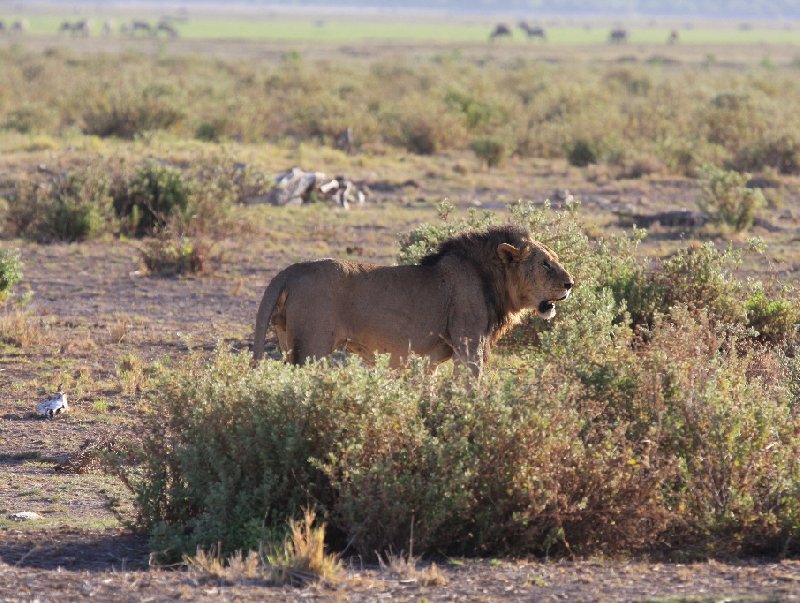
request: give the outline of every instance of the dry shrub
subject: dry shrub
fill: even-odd
[[[185,115],[180,103],[169,91],[169,86],[158,84],[145,85],[141,89],[110,87],[108,93],[91,98],[83,115],[84,133],[102,136],[113,136],[123,138],[133,138],[150,130],[167,129],[180,122]]]
[[[797,418],[792,416],[785,369],[773,355],[739,357],[734,334],[719,334],[705,318],[683,313],[657,328],[650,344],[606,358],[579,354],[529,358],[511,371],[488,375],[481,388],[441,371],[430,377],[418,365],[395,373],[382,366],[368,370],[356,361],[342,366],[314,365],[300,369],[270,360],[253,371],[246,356],[219,355],[213,362],[198,358],[165,377],[144,447],[141,481],[135,487],[139,509],[158,549],[175,553],[220,540],[233,550],[272,540],[282,521],[311,496],[328,514],[334,543],[350,543],[365,556],[406,545],[412,531],[419,550],[461,554],[551,554],[653,550],[663,544],[712,551],[776,551],[800,530],[800,510],[793,495],[799,489]]]
[[[186,235],[177,234],[166,230],[154,238],[146,242],[141,252],[145,266],[150,274],[163,277],[206,272],[210,270],[211,244],[203,238],[191,238]]]
[[[741,328],[713,322],[706,311],[698,314],[677,307],[668,321],[662,318],[653,331],[653,340],[638,355],[637,396],[633,398],[633,415],[645,419],[637,428],[652,444],[649,448],[650,458],[672,458],[677,460],[677,471],[662,492],[675,520],[668,538],[675,547],[696,547],[695,552],[713,554],[785,552],[800,526],[800,505],[797,498],[800,474],[799,416],[795,413],[789,371],[779,354],[741,343],[746,340]]]
[[[666,171],[662,162],[656,158],[650,155],[642,155],[624,161],[623,167],[619,174],[619,178],[627,178],[636,179],[656,174],[660,174]]]
[[[118,344],[122,342],[130,333],[132,329],[132,324],[129,318],[123,315],[115,315],[113,321],[109,326],[109,337],[112,343]]]
[[[93,351],[98,347],[90,332],[83,332],[74,334],[67,338],[62,339],[60,349],[62,354],[73,355],[83,355]]]

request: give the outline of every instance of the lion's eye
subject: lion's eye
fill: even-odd
[[[548,271],[552,271],[553,270],[553,266],[547,261],[544,261],[544,266]]]

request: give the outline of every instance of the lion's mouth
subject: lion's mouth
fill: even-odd
[[[555,308],[554,302],[545,300],[540,303],[538,307],[538,312],[543,315],[550,314],[548,313],[552,312]]]
[[[555,308],[555,302],[565,300],[569,297],[570,291],[567,291],[563,296],[556,299],[548,300],[544,300],[540,302],[537,308],[539,316],[544,319],[548,320],[554,317],[556,313]]]

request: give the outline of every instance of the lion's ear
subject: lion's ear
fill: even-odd
[[[521,254],[520,250],[510,244],[506,243],[501,243],[497,249],[497,253],[500,259],[505,263],[509,263],[519,261]]]

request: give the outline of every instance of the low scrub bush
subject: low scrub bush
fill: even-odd
[[[15,286],[22,278],[22,264],[17,253],[6,250],[0,250],[0,303],[5,301],[12,293]]]
[[[800,174],[800,137],[792,133],[766,137],[762,140],[741,149],[732,162],[736,169],[746,171],[773,169],[782,174]]]
[[[746,187],[749,175],[711,166],[707,166],[703,171],[703,178],[702,190],[698,203],[701,210],[714,222],[732,227],[735,231],[740,232],[749,229],[758,212],[765,204],[765,199],[760,189],[751,189]]]
[[[226,157],[199,157],[186,172],[152,160],[138,165],[114,159],[65,173],[31,177],[16,181],[2,213],[9,233],[42,241],[79,241],[118,231],[138,236],[152,235],[165,228],[195,237],[220,238],[228,232],[230,208],[240,197],[262,191],[266,186],[264,175],[241,167]]]
[[[598,163],[599,159],[599,152],[596,144],[582,139],[578,139],[569,145],[566,152],[569,163],[575,166],[584,167],[590,164]]]
[[[210,244],[203,239],[193,238],[167,230],[160,233],[145,244],[141,252],[144,264],[149,273],[159,276],[174,276],[182,274],[198,273],[210,270]]]
[[[124,62],[103,54],[87,54],[79,61],[60,54],[17,51],[0,55],[0,90],[14,90],[0,108],[0,128],[55,137],[76,126],[91,135],[137,138],[155,130],[212,141],[332,143],[348,126],[356,129],[357,151],[388,145],[422,154],[469,149],[470,142],[481,136],[500,136],[514,155],[568,158],[578,166],[601,161],[624,166],[633,174],[661,167],[692,175],[705,163],[751,171],[771,166],[786,173],[797,173],[797,144],[800,134],[796,70],[779,67],[766,71],[753,66],[733,73],[722,65],[673,65],[668,69],[616,65],[544,64],[522,59],[496,62],[489,70],[467,56],[401,61],[397,57],[342,61],[286,60],[267,65],[256,59],[126,55]]]
[[[480,159],[489,168],[496,167],[500,165],[505,158],[507,151],[505,144],[499,137],[493,136],[482,136],[472,140],[469,146],[479,160]]]
[[[800,516],[793,494],[798,489],[798,423],[791,410],[783,367],[773,354],[736,352],[736,337],[685,311],[655,329],[650,343],[638,351],[626,349],[627,362],[611,377],[612,361],[603,366],[576,348],[570,357],[535,354],[514,369],[487,374],[484,385],[469,384],[467,375],[429,374],[418,364],[401,371],[364,367],[358,360],[339,366],[323,363],[300,368],[270,360],[253,370],[246,355],[221,354],[210,362],[199,357],[164,376],[146,431],[138,480],[130,478],[143,524],[150,530],[153,548],[173,556],[218,542],[227,551],[258,548],[259,543],[280,541],[286,520],[310,503],[329,518],[333,546],[350,543],[363,555],[407,546],[412,533],[418,550],[465,554],[649,551],[664,545],[700,553],[777,552],[799,534]]]
[[[84,132],[88,134],[129,138],[152,130],[167,129],[180,122],[184,118],[184,113],[175,100],[163,92],[161,87],[154,86],[137,91],[131,90],[120,92],[108,97],[102,96],[95,97],[94,101],[83,114]]]
[[[20,181],[15,184],[15,190],[8,202],[5,218],[13,233],[44,241],[77,241],[98,236],[113,229],[115,223],[111,197],[111,182],[101,169],[83,168],[61,175],[52,175],[40,180]]]
[[[120,183],[114,194],[114,207],[122,222],[123,229],[139,236],[154,233],[157,229],[164,228],[171,218],[188,218],[187,213],[192,188],[189,182],[177,168],[163,165],[154,161],[149,161],[138,168],[129,181]]]

